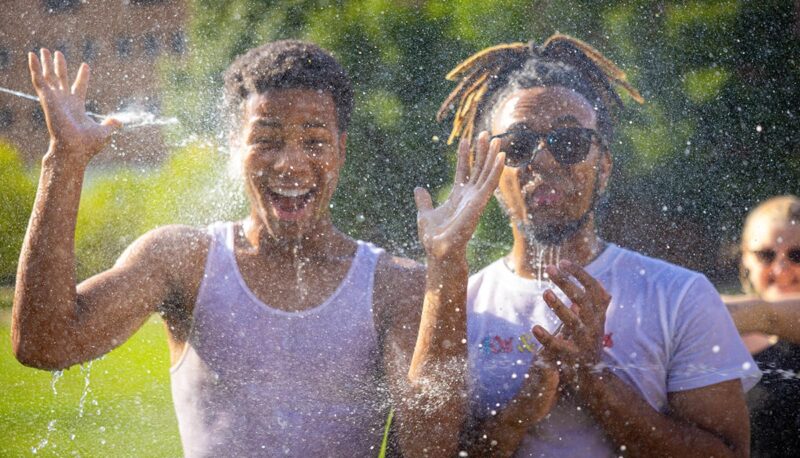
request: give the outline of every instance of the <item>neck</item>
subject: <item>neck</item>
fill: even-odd
[[[255,217],[251,215],[242,225],[245,237],[251,247],[264,256],[281,258],[291,260],[303,259],[307,260],[341,256],[342,250],[351,245],[352,240],[336,229],[329,218],[324,218],[303,234],[296,237],[277,237],[270,232],[265,224]]]
[[[558,245],[548,245],[528,238],[529,236],[519,229],[516,224],[512,224],[514,243],[508,258],[509,265],[518,275],[529,278],[539,278],[545,265],[556,263],[560,259],[566,259],[583,266],[587,265],[600,254],[605,244],[596,234],[593,214],[590,214],[583,225],[573,234]]]

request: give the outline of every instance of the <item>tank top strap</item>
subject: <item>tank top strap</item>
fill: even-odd
[[[356,289],[364,291],[367,295],[366,301],[371,307],[372,299],[372,292],[374,284],[375,271],[378,261],[384,250],[368,242],[357,240],[358,246],[353,261],[354,265],[351,269],[352,274],[350,280],[351,285],[356,287]]]
[[[220,282],[227,284],[230,280],[229,272],[236,272],[233,254],[233,234],[234,222],[215,222],[206,227],[206,232],[211,238],[207,254],[204,271],[204,276],[198,292],[198,298],[197,305],[205,303],[209,295],[213,295],[213,291]]]

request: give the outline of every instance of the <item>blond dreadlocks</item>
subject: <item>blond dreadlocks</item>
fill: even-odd
[[[645,102],[639,92],[628,83],[624,72],[598,51],[586,43],[573,37],[557,33],[548,38],[541,46],[523,43],[503,44],[487,48],[473,55],[454,68],[445,78],[452,81],[460,80],[456,87],[445,100],[437,113],[437,120],[441,122],[449,111],[455,109],[452,131],[448,139],[448,145],[459,135],[470,139],[475,132],[476,126],[490,100],[499,96],[502,89],[516,85],[525,87],[555,85],[563,85],[579,92],[592,102],[599,101],[598,107],[600,130],[610,143],[612,130],[612,113],[621,108],[622,102],[613,86],[619,86],[639,103]]]

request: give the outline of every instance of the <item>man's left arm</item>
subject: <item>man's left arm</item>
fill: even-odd
[[[749,419],[741,383],[738,379],[690,390],[668,393],[669,409],[667,413],[658,412],[623,381],[608,371],[585,373],[577,377],[580,395],[594,418],[603,428],[621,453],[637,456],[685,456],[744,457],[749,456]]]
[[[394,296],[398,296],[384,345],[385,365],[396,409],[397,433],[401,449],[406,456],[454,456],[458,450],[458,435],[467,413],[467,356],[466,305],[468,274],[466,247],[476,228],[481,214],[496,187],[503,169],[504,154],[499,152],[499,141],[490,142],[486,132],[480,135],[475,148],[473,166],[469,166],[470,143],[464,140],[460,143],[453,187],[447,199],[435,209],[429,193],[420,187],[415,190],[415,200],[418,210],[418,233],[426,254],[427,267],[424,280],[418,277],[409,283],[394,282]],[[420,300],[412,293],[418,284],[426,285],[420,312]]]
[[[632,388],[603,366],[600,360],[606,311],[611,298],[598,282],[577,265],[563,261],[558,268],[551,266],[548,270],[551,279],[572,300],[572,307],[568,307],[551,292],[545,292],[544,299],[564,323],[566,337],[554,336],[539,326],[533,330],[537,338],[562,361],[562,380],[571,385],[597,422],[602,426],[620,452],[636,456],[749,456],[749,420],[741,382],[738,378],[714,383],[701,387],[668,393],[668,410],[664,413],[657,411]]]

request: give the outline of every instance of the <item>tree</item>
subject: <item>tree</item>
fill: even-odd
[[[450,68],[477,50],[501,42],[534,40],[540,42],[555,31],[571,34],[593,44],[623,68],[648,101],[643,107],[629,102],[614,147],[616,170],[602,225],[605,238],[726,279],[733,278],[730,264],[720,266],[718,252],[737,238],[742,216],[756,202],[775,193],[798,192],[800,169],[796,156],[799,135],[793,125],[799,100],[795,6],[790,1],[616,1],[594,2],[540,1],[338,1],[306,0],[217,2],[198,0],[191,1],[190,56],[185,65],[165,69],[173,88],[165,104],[193,132],[212,132],[218,121],[214,111],[220,99],[221,73],[233,57],[260,43],[281,38],[311,39],[334,53],[349,70],[356,89],[356,109],[349,135],[348,158],[332,208],[336,224],[352,235],[373,241],[403,255],[418,256],[411,189],[420,184],[444,192],[452,166],[453,149],[444,145],[449,126],[436,124],[433,115],[452,85],[442,78]],[[504,219],[495,205],[488,210],[470,253],[475,268],[502,253],[511,239]]]

